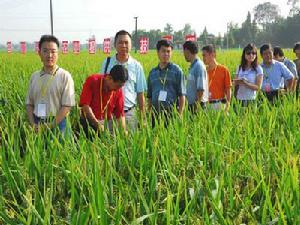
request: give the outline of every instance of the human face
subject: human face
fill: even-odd
[[[191,62],[191,52],[189,50],[185,49],[183,51],[185,59],[187,62]]]
[[[204,50],[203,49],[202,55],[204,64],[207,65],[208,65],[213,61],[215,57],[215,53],[209,53],[208,51]]]
[[[41,48],[39,52],[39,56],[40,56],[42,63],[43,61],[44,68],[51,69],[55,67],[58,59],[58,47],[56,43],[54,42],[43,42],[41,46]]]
[[[268,65],[272,63],[273,57],[273,51],[270,49],[268,49],[262,52],[262,54],[263,62]]]
[[[130,51],[132,46],[131,42],[131,38],[127,35],[119,35],[116,41],[115,48],[116,46],[116,50],[119,55],[128,55],[128,54]]]
[[[246,61],[250,64],[255,60],[257,56],[257,52],[254,50],[246,50],[245,53],[245,57]]]
[[[109,75],[107,81],[109,92],[110,91],[115,91],[121,88],[123,88],[121,87],[125,84],[124,83],[119,81],[114,81]]]
[[[172,47],[161,46],[161,47],[157,53],[158,55],[158,57],[160,61],[160,63],[164,64],[168,64],[170,61],[170,59],[172,55]]]
[[[300,49],[296,49],[295,52],[297,58],[300,59]]]

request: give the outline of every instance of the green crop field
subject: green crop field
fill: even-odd
[[[153,128],[147,126],[127,136],[118,131],[113,135],[105,134],[91,142],[80,135],[76,140],[70,136],[63,142],[49,132],[36,135],[29,128],[25,110],[25,98],[30,77],[33,72],[41,68],[39,57],[33,53],[22,55],[17,53],[9,54],[1,52],[0,57],[0,98],[7,102],[0,105],[0,224],[60,224],[97,224],[101,225],[112,224],[261,224],[300,224],[300,183],[299,179],[300,159],[299,155],[300,143],[300,101],[288,94],[277,107],[270,107],[264,100],[259,107],[243,110],[239,107],[234,111],[232,106],[228,116],[221,112],[201,112],[193,118],[186,111],[182,118],[175,118],[167,128],[160,125]],[[77,55],[60,55],[59,66],[71,72],[75,83],[77,103],[85,79],[89,74],[97,73],[104,58],[103,54],[90,55],[84,52]],[[240,61],[241,50],[231,50],[218,52],[218,61],[228,67],[233,74]],[[159,63],[155,51],[146,55],[132,54],[143,64],[146,76],[152,68]],[[174,52],[173,61],[181,66],[186,73],[189,66],[180,52]],[[69,117],[73,129],[79,123],[79,108],[75,106]],[[293,58],[292,51],[287,51],[286,56]]]

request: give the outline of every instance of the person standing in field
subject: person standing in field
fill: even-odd
[[[202,48],[203,61],[207,67],[208,78],[209,98],[209,108],[217,110],[224,110],[228,112],[230,106],[231,96],[231,80],[229,70],[223,65],[219,64],[216,60],[216,51],[214,45],[207,45]]]
[[[256,98],[257,93],[260,89],[262,84],[263,78],[263,72],[262,67],[258,64],[257,49],[254,44],[248,44],[243,50],[241,59],[241,63],[237,69],[236,76],[234,80],[234,85],[237,90],[237,95],[236,97],[243,107],[247,107],[248,105],[253,104]]]
[[[183,45],[183,51],[185,59],[187,62],[191,63],[187,80],[186,94],[188,102],[188,108],[192,113],[196,113],[199,109],[199,105],[204,109],[206,108],[206,104],[208,100],[208,85],[207,72],[204,63],[197,57],[198,51],[198,46],[196,42],[186,41]]]
[[[57,127],[64,135],[66,128],[66,118],[71,109],[71,107],[75,105],[75,98],[74,83],[71,74],[57,65],[59,45],[59,41],[55,36],[49,35],[44,35],[40,38],[39,45],[39,55],[43,65],[42,69],[32,74],[28,90],[26,101],[26,108],[29,121],[34,130],[37,132],[44,126],[46,126],[53,129]]]
[[[296,91],[297,83],[297,82],[299,79],[297,71],[296,64],[292,61],[288,59],[284,56],[284,53],[281,47],[277,46],[275,48],[274,46],[273,56],[274,54],[274,59],[278,61],[283,63],[290,71],[291,72],[293,73],[294,77],[292,88],[293,91]],[[286,85],[285,86],[286,88]]]
[[[152,112],[152,126],[154,126],[157,119],[162,116],[165,121],[165,125],[167,125],[169,117],[171,116],[176,107],[178,111],[179,115],[182,115],[184,109],[185,103],[185,96],[186,92],[184,75],[180,67],[174,63],[170,62],[172,54],[173,46],[171,42],[167,40],[161,40],[157,42],[156,48],[159,60],[159,64],[154,68],[150,71],[148,79],[148,92],[147,94],[149,111]]]
[[[125,113],[126,123],[131,129],[136,129],[138,122],[138,114],[142,120],[145,114],[145,100],[144,93],[147,89],[147,86],[143,68],[141,64],[129,54],[132,45],[131,36],[126,30],[121,30],[116,33],[114,40],[114,45],[116,49],[116,56],[106,58],[103,63],[101,69],[101,74],[107,74],[111,70],[114,65],[122,65],[126,67],[128,71],[128,79],[125,84],[123,88],[124,94],[125,95],[124,108]],[[137,103],[139,107],[139,110],[136,110]]]
[[[108,74],[94,74],[89,76],[84,83],[80,98],[81,115],[80,122],[87,137],[90,137],[90,133],[89,128],[91,128],[96,132],[102,132],[108,129],[108,130],[112,131],[112,118],[118,119],[120,123],[125,132],[126,128],[125,124],[124,103],[124,96],[122,90],[123,85],[128,79],[128,71],[124,66],[120,65],[114,65]]]
[[[295,52],[296,58],[294,61],[295,64],[297,69],[298,76],[300,76],[300,42],[297,42],[294,46],[293,50],[294,54]],[[296,87],[296,95],[298,98],[299,92],[299,87],[300,79],[298,79]]]
[[[264,79],[263,78],[262,88],[264,95],[265,95],[271,104],[275,103],[275,100],[277,100],[281,91],[284,87],[284,85],[283,80],[286,84],[286,87],[288,91],[292,91],[293,79],[294,81],[294,76],[284,64],[273,59],[273,50],[271,44],[263,44],[260,49],[260,53],[263,59],[263,61],[261,65],[263,69]]]

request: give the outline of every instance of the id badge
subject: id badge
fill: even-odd
[[[161,101],[166,101],[167,97],[167,91],[160,91],[159,94],[158,100]]]
[[[271,87],[270,83],[266,83],[265,88],[265,92],[270,92],[271,91]]]
[[[37,110],[38,112],[37,113],[38,115],[36,116],[41,117],[46,117],[46,104],[44,103],[40,103],[36,106],[38,107]]]

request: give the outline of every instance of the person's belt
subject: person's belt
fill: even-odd
[[[125,109],[124,110],[125,114],[126,113],[132,110],[135,106]]]
[[[210,104],[221,103],[225,104],[227,101],[224,97],[223,99],[219,99],[209,100],[209,102]]]

